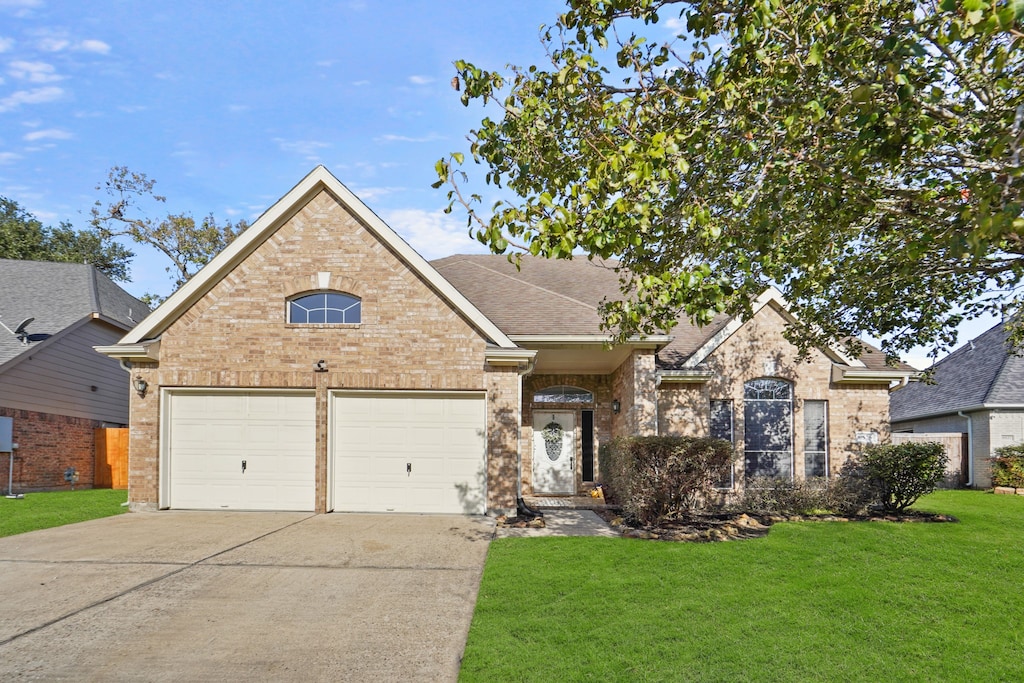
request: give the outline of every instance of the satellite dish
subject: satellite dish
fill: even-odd
[[[15,331],[15,335],[22,336],[27,335],[26,329],[34,320],[33,316],[24,320],[16,327]]]

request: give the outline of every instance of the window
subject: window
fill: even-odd
[[[560,385],[546,388],[534,393],[533,402],[569,403],[594,403],[593,393],[579,388],[568,386]]]
[[[804,400],[804,444],[805,474],[807,478],[828,476],[828,435],[827,402],[819,400]]]
[[[744,388],[744,461],[745,477],[771,477],[793,480],[793,470],[792,386],[787,382],[776,379],[758,379],[745,383]]]
[[[711,438],[716,438],[734,442],[733,415],[733,402],[729,400],[713,400],[710,403],[709,434]],[[731,463],[715,485],[716,488],[732,489],[733,485],[733,469]]]
[[[361,322],[361,300],[351,295],[335,292],[318,292],[297,297],[288,301],[288,322],[302,324],[356,324]]]

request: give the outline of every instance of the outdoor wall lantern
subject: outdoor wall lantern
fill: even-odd
[[[315,372],[327,372],[328,370],[327,365],[325,360],[321,359],[322,360],[317,361],[315,368]]]
[[[137,375],[133,381],[133,386],[140,398],[144,398],[146,394],[148,387],[148,383],[141,375]]]
[[[619,414],[621,409],[621,404],[618,399],[614,399],[611,405],[614,414]]]

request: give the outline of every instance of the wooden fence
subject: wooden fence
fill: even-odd
[[[128,489],[128,456],[129,428],[97,428],[95,432],[95,451],[96,455],[95,466],[94,488]]]
[[[968,470],[968,442],[966,433],[913,433],[895,432],[891,435],[892,443],[896,444],[907,442],[938,442],[944,446],[947,457],[947,474],[944,486],[950,488],[958,488],[966,485]]]

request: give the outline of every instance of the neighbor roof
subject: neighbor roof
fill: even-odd
[[[127,331],[150,312],[148,307],[141,301],[130,295],[93,266],[81,264],[0,259],[0,321],[13,331],[22,320],[34,318],[27,328],[30,342],[37,343],[59,334],[79,322],[91,317],[99,317]],[[24,345],[12,334],[0,326],[0,366],[32,349],[32,344]]]
[[[893,394],[889,403],[892,422],[952,413],[962,410],[989,407],[1024,406],[1024,358],[1013,354],[1007,343],[1008,334],[1002,321],[937,363],[933,369],[934,384],[913,383]]]

